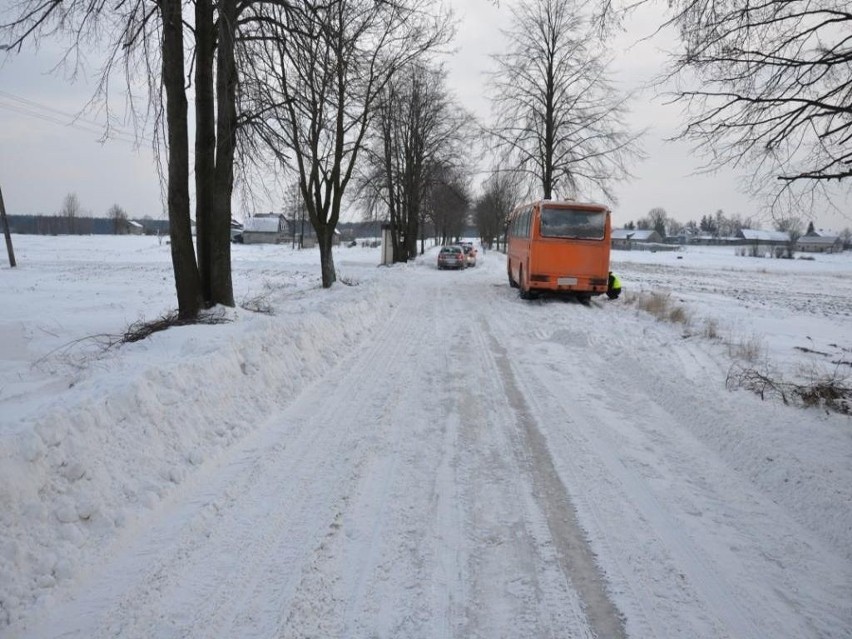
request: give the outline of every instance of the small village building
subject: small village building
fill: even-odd
[[[784,231],[780,231],[757,229],[741,229],[737,235],[741,245],[750,248],[744,249],[742,254],[757,257],[771,256],[782,257],[785,251],[787,252],[787,257],[792,257],[791,248],[791,242],[789,234]]]
[[[817,233],[803,235],[798,239],[796,249],[803,252],[832,253],[843,251],[843,241],[838,235],[822,235]]]
[[[613,229],[611,233],[612,247],[614,249],[629,250],[634,249],[647,250],[655,245],[662,245],[662,238],[656,230],[650,229]]]
[[[287,223],[283,215],[271,214],[255,215],[247,219],[244,223],[242,233],[243,243],[247,244],[270,243],[277,244],[287,241],[288,236],[287,231]]]
[[[144,235],[145,231],[143,224],[134,220],[127,220],[126,225],[127,233],[133,235]]]

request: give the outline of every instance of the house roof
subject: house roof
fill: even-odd
[[[647,241],[659,238],[659,234],[653,229],[648,230],[632,229],[613,229],[611,233],[612,239],[639,241]]]
[[[828,229],[816,229],[810,233],[806,233],[804,237],[830,237],[835,238],[839,237],[839,233]]]
[[[743,238],[747,240],[783,243],[789,242],[790,240],[788,233],[781,231],[774,231],[759,229],[742,229],[741,232]]]

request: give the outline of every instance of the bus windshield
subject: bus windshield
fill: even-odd
[[[556,237],[586,239],[603,239],[605,234],[605,213],[601,211],[595,211],[559,208],[549,208],[545,206],[541,209],[540,224],[540,236],[545,237]]]

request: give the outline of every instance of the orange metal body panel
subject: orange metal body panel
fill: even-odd
[[[509,276],[522,290],[531,292],[540,291],[567,292],[596,295],[606,292],[610,264],[611,230],[610,210],[604,205],[567,201],[539,201],[514,210],[511,220],[529,210],[529,222],[524,228],[529,237],[509,233],[507,255]],[[604,236],[600,239],[584,239],[560,237],[541,237],[541,211],[542,205],[553,208],[605,214]]]

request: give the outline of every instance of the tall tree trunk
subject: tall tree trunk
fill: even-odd
[[[400,221],[400,208],[397,198],[398,192],[394,178],[394,151],[393,147],[394,141],[393,134],[394,130],[392,117],[389,106],[385,104],[381,123],[383,134],[384,168],[384,175],[388,196],[387,200],[389,211],[390,235],[392,243],[392,262],[396,263],[401,261],[400,239],[399,235],[401,226]]]
[[[2,223],[10,266],[12,268],[16,267],[16,262],[11,238],[10,231],[1,189],[0,190],[0,219],[2,219]]]
[[[322,283],[323,288],[330,288],[336,280],[336,275],[333,258],[332,249],[334,233],[334,226],[329,224],[324,224],[320,226],[318,225],[316,229],[320,252]]]
[[[212,239],[211,218],[213,213],[216,140],[215,127],[216,123],[213,70],[215,50],[215,30],[212,0],[196,0],[195,9],[196,43],[195,80],[195,115],[196,119],[195,146],[196,224],[196,243],[203,298],[212,304],[211,267]]]
[[[402,226],[399,217],[398,208],[392,208],[390,214],[392,249],[392,257],[393,263],[396,263],[404,261],[403,256],[401,234],[401,230]]]
[[[184,84],[184,70],[183,29],[181,0],[159,0],[163,23],[162,57],[163,71],[163,83],[167,97],[168,179],[167,193],[172,260],[175,277],[179,316],[184,319],[196,318],[202,305],[200,280],[193,246],[190,220],[188,131],[187,124],[187,102]]]
[[[555,92],[554,61],[551,53],[548,60],[545,94],[545,122],[543,170],[543,197],[548,200],[552,198],[554,182],[554,159],[555,137],[554,125],[555,115]]]
[[[415,259],[417,256],[417,243],[419,232],[419,207],[413,207],[414,210],[410,210],[408,216],[406,234],[405,238],[406,242],[406,252],[407,260]]]
[[[405,238],[404,252],[406,261],[415,259],[417,255],[418,222],[421,205],[421,192],[420,185],[421,175],[418,162],[414,150],[409,150],[406,162],[406,195]],[[416,144],[416,140],[409,143],[412,145]],[[416,130],[413,135],[418,135]]]
[[[216,143],[216,157],[211,226],[211,303],[234,306],[231,267],[231,250],[230,237],[231,205],[234,177],[235,138],[237,123],[236,95],[237,77],[235,58],[235,36],[237,20],[237,0],[220,0],[217,58],[217,109],[218,113]]]

